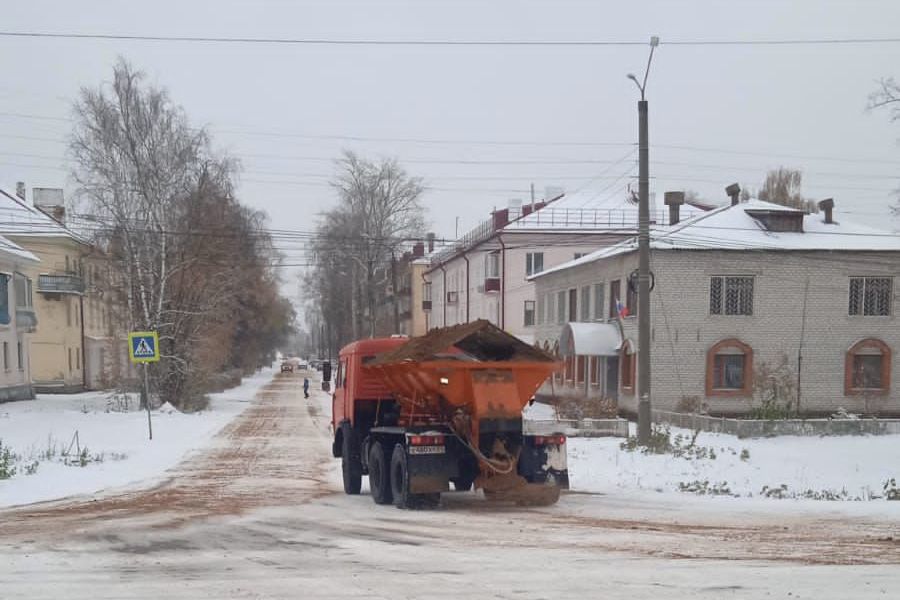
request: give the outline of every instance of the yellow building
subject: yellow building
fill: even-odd
[[[23,274],[34,282],[34,311],[37,318],[37,329],[30,337],[31,378],[36,392],[72,392],[84,389],[84,344],[83,300],[84,296],[83,257],[90,249],[90,244],[64,225],[65,211],[61,190],[41,188],[33,189],[34,206],[27,201],[24,184],[18,184],[15,195],[0,189],[0,207],[3,217],[0,221],[0,234],[37,256],[41,263],[30,263],[21,267]]]
[[[32,304],[32,281],[23,273],[31,265],[37,264],[38,260],[36,256],[4,237],[0,236],[0,402],[33,398],[33,394],[31,382],[29,352],[27,335],[35,330],[36,322]]]

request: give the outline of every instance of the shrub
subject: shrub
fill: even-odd
[[[555,408],[559,418],[564,419],[574,419],[579,420],[587,418],[596,419],[602,419],[617,418],[618,409],[616,401],[608,398],[568,397],[559,396],[552,399],[550,403]]]
[[[773,366],[763,361],[754,367],[753,382],[753,396],[759,404],[751,409],[750,417],[754,419],[767,420],[780,420],[792,418],[797,415],[796,376],[789,365],[787,356],[783,354],[778,364]]]
[[[16,474],[17,470],[15,464],[19,458],[8,446],[4,446],[1,439],[0,441],[0,480],[12,478]]]

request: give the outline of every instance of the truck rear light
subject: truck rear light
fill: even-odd
[[[408,438],[408,443],[413,446],[429,446],[444,445],[444,435],[410,435]]]
[[[566,442],[566,436],[561,434],[556,434],[552,435],[542,435],[534,436],[534,443],[536,446],[547,445],[564,445]]]

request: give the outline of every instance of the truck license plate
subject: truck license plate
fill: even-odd
[[[446,450],[445,446],[441,445],[435,445],[433,446],[409,446],[409,454],[429,455],[430,454],[445,454]]]

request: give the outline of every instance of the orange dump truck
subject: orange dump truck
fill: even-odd
[[[387,338],[356,341],[341,349],[333,399],[334,457],[341,457],[345,493],[360,494],[362,475],[367,475],[374,502],[412,508],[438,505],[442,492],[470,490],[479,487],[489,499],[507,499],[520,504],[552,504],[558,500],[560,489],[569,487],[564,434],[526,435],[522,426],[522,409],[546,378],[559,366],[553,357],[530,346],[484,320],[431,331],[420,338]]]

